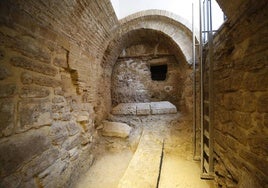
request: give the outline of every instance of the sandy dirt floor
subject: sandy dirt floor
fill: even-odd
[[[192,138],[191,121],[187,117],[177,114],[178,115],[159,116],[141,117],[137,126],[142,126],[142,134],[141,141],[138,146],[137,152],[134,154],[130,148],[124,147],[124,149],[119,149],[122,145],[122,141],[116,146],[115,140],[113,140],[113,147],[117,149],[108,149],[96,159],[94,164],[89,170],[79,181],[76,188],[110,188],[123,187],[119,183],[121,179],[128,181],[137,180],[137,178],[132,178],[135,172],[130,172],[131,176],[128,176],[128,172],[132,170],[127,167],[136,162],[131,160],[140,161],[136,168],[131,167],[138,172],[142,171],[144,173],[141,176],[146,179],[159,179],[158,188],[214,188],[213,181],[201,180],[200,177],[200,161],[193,161],[192,148]],[[150,147],[145,143],[147,139],[143,139],[143,137],[155,137],[156,140],[164,140],[163,157],[161,173],[159,178],[150,176],[158,176],[158,174],[150,174],[150,170],[139,169],[150,166],[156,166],[155,162],[159,162],[159,151],[155,156],[156,160],[148,160],[145,155],[141,154],[143,150],[147,152]],[[147,182],[142,188],[156,187],[156,182],[150,183]],[[141,188],[141,183],[139,183],[137,187],[134,182],[134,187],[125,187],[127,188]],[[134,122],[125,118],[124,117],[123,122]],[[162,142],[158,143],[162,148]],[[131,143],[127,143],[126,145],[131,145]]]

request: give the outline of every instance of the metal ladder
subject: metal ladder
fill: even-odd
[[[211,0],[203,0],[203,13],[202,15],[201,10],[202,5],[200,0],[199,4],[200,8],[200,99],[201,97],[200,103],[201,121],[200,119],[201,125],[201,179],[214,179],[213,151],[214,151],[213,143],[214,133],[213,135],[214,117],[214,109],[213,86],[213,36],[212,25],[211,4]],[[207,62],[205,59],[203,62],[203,55],[202,53],[205,40],[207,40],[208,49]],[[201,19],[203,15],[203,25]]]

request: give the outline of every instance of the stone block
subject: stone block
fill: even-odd
[[[151,114],[151,110],[150,103],[137,103],[137,115],[150,115]]]
[[[35,86],[25,86],[21,88],[20,93],[20,97],[23,98],[44,98],[48,96],[49,96],[50,92],[47,88]]]
[[[33,83],[37,85],[49,87],[53,87],[54,88],[58,87],[62,85],[62,82],[58,80],[57,80],[54,78],[52,78],[44,76],[40,77],[42,76],[37,77],[39,76],[34,76],[33,79]]]
[[[49,140],[48,133],[48,127],[43,127],[43,128],[36,130],[32,130],[22,134],[15,135],[9,138],[4,142],[3,141],[0,145],[0,162],[1,166],[0,171],[0,177],[3,177],[9,175],[14,172],[24,163],[28,162],[33,158],[39,155],[49,148],[51,144]]]
[[[131,127],[124,123],[115,122],[103,121],[103,125],[102,134],[103,136],[116,137],[124,138],[128,137],[132,129]]]
[[[8,136],[12,134],[13,130],[15,123],[14,125],[14,121],[15,115],[14,117],[15,109],[15,103],[10,99],[1,99],[0,102],[0,137],[4,136]]]
[[[0,98],[11,97],[15,95],[16,91],[16,85],[14,84],[1,84],[0,87],[1,88],[0,91]]]
[[[57,69],[54,67],[50,65],[46,64],[41,64],[30,60],[22,57],[12,57],[10,61],[11,65],[28,70],[40,73],[45,75],[54,76],[58,73]]]
[[[56,122],[55,122],[51,127],[49,134],[52,140],[52,143],[56,145],[60,145],[67,139],[69,134],[68,135],[68,131],[65,124],[64,123]]]
[[[32,75],[27,72],[23,72],[21,75],[21,82],[24,84],[31,84],[33,81]]]
[[[19,132],[27,130],[31,128],[39,128],[39,127],[52,124],[51,105],[49,102],[40,100],[39,101],[23,100],[18,103],[18,107],[19,115],[18,117],[19,121],[17,129],[17,132]]]
[[[59,67],[66,68],[68,68],[67,60],[66,57],[61,57],[63,58],[57,57],[53,60],[53,64]]]
[[[50,64],[51,55],[49,50],[44,45],[39,42],[35,38],[28,36],[23,36],[19,38],[14,39],[16,40],[15,44],[12,44],[12,48],[13,48],[18,51],[25,55],[41,61],[48,64],[49,62]]]
[[[262,94],[261,94],[258,99],[257,104],[257,111],[261,113],[268,113],[268,94],[267,92]]]
[[[0,68],[0,80],[3,80],[9,77],[10,75],[11,77],[11,71],[3,65],[1,65]]]
[[[170,114],[177,113],[177,111],[176,106],[167,101],[162,101],[164,102],[152,102],[150,103],[151,109],[151,113],[154,114]]]
[[[136,104],[134,103],[122,103],[118,105],[112,109],[112,114],[117,115],[136,115]]]

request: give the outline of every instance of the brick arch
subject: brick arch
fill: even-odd
[[[110,39],[108,42],[106,50],[104,53],[102,61],[104,67],[108,66],[109,71],[113,66],[117,58],[123,49],[124,48],[129,45],[130,41],[128,37],[130,36],[133,31],[144,29],[153,30],[162,34],[168,38],[179,50],[186,61],[186,62],[190,63],[192,58],[192,32],[190,28],[190,24],[184,19],[176,15],[166,11],[154,10],[149,10],[145,11],[142,11],[131,15],[119,21],[120,23],[118,29],[112,34]]]

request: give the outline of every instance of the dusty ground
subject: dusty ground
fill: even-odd
[[[148,166],[157,167],[160,160],[160,156],[161,152],[149,152],[151,145],[146,143],[149,138],[155,140],[156,147],[162,147],[162,140],[164,140],[163,158],[161,174],[159,180],[159,188],[213,188],[213,181],[200,180],[200,163],[192,160],[192,140],[191,122],[188,117],[179,114],[175,115],[155,116],[136,118],[138,117],[112,117],[113,120],[121,121],[129,124],[135,128],[135,132],[128,140],[124,141],[120,139],[108,138],[104,138],[105,152],[97,158],[94,164],[88,172],[82,177],[77,185],[77,188],[111,188],[122,187],[122,178],[125,181],[131,182],[131,188],[139,188],[142,186],[143,188],[156,187],[158,176],[155,172],[155,169],[149,169]],[[147,180],[143,187],[142,182],[136,183],[139,181],[139,176],[132,177],[137,172],[142,172],[140,176]],[[135,154],[132,152],[136,147],[139,140],[141,141]],[[148,152],[150,155],[150,160],[148,160]],[[121,186],[119,183],[121,179]],[[154,156],[156,160],[153,160]]]

